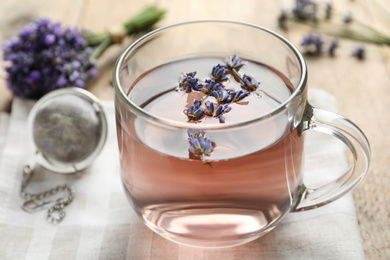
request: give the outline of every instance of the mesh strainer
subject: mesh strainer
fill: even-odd
[[[25,189],[28,182],[33,173],[36,162],[52,172],[67,174],[79,172],[89,166],[101,150],[105,142],[107,133],[107,121],[103,110],[97,98],[87,91],[79,88],[65,88],[50,92],[41,98],[33,107],[29,115],[28,120],[29,133],[37,152],[23,170],[23,179],[21,189],[21,194],[25,201],[22,205],[23,209],[30,212],[37,210],[50,203],[42,199],[51,196],[60,191],[67,191],[69,196],[60,199],[49,209],[48,216],[49,220],[56,222],[61,221],[64,216],[63,208],[71,202],[73,198],[73,194],[70,188],[65,185],[56,187],[50,190],[35,194],[27,193]],[[53,212],[58,211],[59,216],[53,219]],[[53,208],[53,207],[62,203],[61,207]]]

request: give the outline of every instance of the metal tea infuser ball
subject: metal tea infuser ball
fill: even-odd
[[[23,178],[21,186],[21,197],[25,200],[21,208],[28,212],[34,212],[43,208],[48,205],[53,205],[48,208],[47,217],[48,221],[54,223],[60,222],[65,216],[64,208],[72,202],[74,194],[71,188],[66,185],[61,185],[45,191],[37,193],[30,193],[25,190],[33,173],[35,165],[39,164],[50,171],[63,174],[70,174],[79,172],[89,166],[100,152],[105,142],[107,134],[107,120],[103,109],[98,99],[91,93],[83,89],[73,87],[56,90],[51,92],[39,99],[32,109],[28,117],[28,131],[36,151],[34,155],[30,160],[23,168]],[[45,199],[60,192],[67,194],[53,202]]]

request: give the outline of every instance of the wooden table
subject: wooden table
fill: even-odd
[[[309,88],[323,89],[333,94],[337,99],[340,113],[355,122],[366,134],[372,146],[372,163],[368,175],[362,183],[353,193],[356,205],[359,224],[367,259],[390,259],[390,211],[389,194],[390,150],[388,146],[390,142],[390,114],[386,110],[386,106],[390,104],[390,48],[381,46],[367,45],[367,56],[364,62],[350,56],[352,48],[357,44],[351,41],[341,40],[335,57],[307,57],[309,72]],[[114,24],[119,23],[139,11],[144,5],[155,4],[167,10],[166,17],[158,24],[161,26],[186,20],[214,18],[240,20],[264,26],[281,33],[298,46],[304,34],[310,30],[295,25],[286,32],[277,27],[277,17],[283,7],[290,8],[293,4],[292,0],[263,1],[253,0],[238,1],[206,0],[130,0],[126,1],[120,0],[60,0],[56,1],[40,0],[2,0],[0,6],[0,43],[16,34],[19,28],[29,22],[31,18],[49,17],[64,24],[97,31],[102,31]],[[128,42],[118,46],[113,47],[102,56],[98,64],[100,77],[89,82],[88,89],[102,99],[112,100],[111,73],[115,61]],[[371,24],[386,29],[376,12],[374,1],[367,0],[353,1],[344,0],[335,2],[335,8],[342,11],[353,11],[354,16]],[[12,96],[6,88],[4,69],[0,69],[0,111],[9,111]],[[384,4],[390,9],[388,0],[380,0]],[[4,68],[4,63],[0,60],[0,68]]]

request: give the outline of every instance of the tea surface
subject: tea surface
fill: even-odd
[[[195,99],[204,99],[207,95],[201,92],[192,91],[191,93],[187,93],[183,90],[177,90],[181,74],[196,71],[196,77],[202,82],[210,78],[211,69],[216,65],[224,63],[224,58],[216,57],[199,57],[188,59],[180,60],[155,68],[142,76],[137,81],[136,85],[131,91],[129,97],[134,100],[143,98],[143,102],[137,101],[138,105],[142,107],[153,115],[181,122],[187,122],[187,117],[184,111],[192,104]],[[232,108],[230,112],[225,114],[227,124],[245,121],[253,119],[270,112],[276,108],[290,97],[293,90],[292,84],[279,72],[262,64],[246,61],[244,66],[238,70],[241,75],[249,75],[258,80],[260,84],[257,91],[255,91],[240,102],[230,104]],[[222,82],[224,89],[229,89],[240,90],[241,83],[236,81],[233,76],[228,74],[228,80]],[[215,118],[206,118],[198,120],[204,124],[216,124],[220,122]],[[206,99],[215,103],[215,98],[211,95]],[[163,92],[156,93],[156,90],[166,90]]]

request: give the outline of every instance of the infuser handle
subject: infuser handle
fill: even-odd
[[[339,178],[318,188],[313,189],[305,186],[304,183],[299,195],[299,199],[297,205],[292,211],[302,211],[317,208],[327,204],[341,197],[355,188],[360,183],[367,173],[369,167],[371,151],[369,143],[363,132],[351,121],[337,114],[326,111],[313,107],[307,103],[300,129],[301,133],[308,130],[312,130],[330,135],[342,141],[348,147],[352,154],[353,158],[353,165]]]

